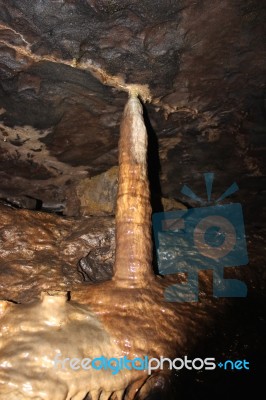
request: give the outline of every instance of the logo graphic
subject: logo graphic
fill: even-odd
[[[227,279],[223,277],[225,267],[245,266],[248,262],[242,207],[240,203],[233,203],[222,205],[218,203],[239,189],[235,182],[210,207],[212,187],[214,177],[213,173],[204,173],[207,194],[207,203],[198,197],[188,186],[184,185],[181,192],[185,195],[201,203],[204,207],[195,208],[179,211],[154,213],[153,218],[153,225],[159,272],[163,275],[181,273],[187,273],[187,283],[171,285],[165,291],[164,295],[166,300],[170,302],[185,302],[198,301],[198,271],[203,270],[213,270],[213,297],[247,297],[247,286],[238,279]]]

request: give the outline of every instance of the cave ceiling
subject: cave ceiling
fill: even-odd
[[[150,140],[149,163],[152,192],[156,195],[185,201],[179,193],[183,183],[190,184],[200,196],[206,196],[202,173],[215,172],[214,196],[220,195],[233,181],[237,181],[241,192],[234,197],[243,203],[251,198],[256,198],[258,208],[263,201],[265,182],[265,55],[265,3],[258,0],[216,0],[212,1],[194,0],[173,1],[71,0],[1,0],[0,12],[0,201],[19,207],[63,212],[67,215],[78,215],[80,211],[76,187],[89,179],[107,171],[118,164],[118,143],[120,118],[127,96],[126,90],[129,84],[143,85],[147,94],[143,99]]]

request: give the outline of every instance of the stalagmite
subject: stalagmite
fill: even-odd
[[[184,348],[186,340],[185,318],[186,306],[179,306],[178,314],[176,304],[164,302],[163,292],[165,285],[152,273],[151,209],[149,199],[149,186],[147,176],[147,134],[142,114],[142,105],[136,96],[130,96],[122,118],[119,148],[119,183],[116,218],[116,252],[114,274],[112,281],[91,285],[82,285],[72,290],[70,302],[64,292],[46,292],[38,302],[27,304],[18,304],[2,301],[0,305],[1,326],[0,331],[0,400],[27,400],[31,399],[46,400],[82,400],[89,392],[92,399],[133,399],[140,390],[140,398],[143,383],[148,379],[147,369],[141,370],[123,369],[115,374],[109,369],[88,369],[80,367],[80,360],[102,357],[111,358],[120,358],[125,356],[129,359],[148,357],[172,357],[179,346]]]
[[[130,285],[142,286],[147,284],[152,279],[152,270],[151,213],[149,186],[147,175],[147,149],[148,141],[146,129],[142,114],[142,107],[140,102],[137,97],[131,96],[125,108],[120,131],[119,154],[119,179],[117,201],[116,224],[116,244],[115,269],[114,278],[117,284],[124,284],[126,287]]]

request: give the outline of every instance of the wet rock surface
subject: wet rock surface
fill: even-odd
[[[56,290],[76,292],[75,296],[89,296],[91,284],[111,278],[115,244],[114,235],[114,220],[110,217],[96,217],[68,218],[40,212],[14,209],[1,206],[0,288],[0,298],[20,303],[29,303],[40,298],[41,292]],[[212,291],[212,276],[210,272],[201,273],[199,278],[200,299],[198,304],[181,303],[178,307],[183,323],[177,327],[177,335],[186,333],[186,346],[179,346],[177,357],[186,352],[191,358],[204,357],[209,354],[218,360],[233,359],[248,359],[252,368],[258,368],[262,365],[264,356],[261,345],[264,340],[265,312],[265,228],[258,228],[254,230],[247,228],[247,241],[250,261],[249,266],[225,269],[225,278],[236,278],[244,281],[248,288],[248,297],[241,299],[214,299]],[[152,382],[154,396],[164,396],[170,390],[167,398],[175,398],[177,392],[193,397],[197,392],[197,398],[206,398],[210,390],[218,395],[223,389],[216,387],[222,384],[233,393],[260,386],[259,373],[254,380],[249,371],[238,376],[225,374],[218,370],[210,376],[209,372],[189,371],[174,374],[162,390],[159,384]],[[185,282],[183,274],[167,277],[168,284]]]
[[[114,220],[110,217],[74,219],[68,219],[49,214],[24,210],[16,210],[6,207],[1,207],[1,214],[0,235],[1,239],[0,262],[0,298],[24,303],[39,298],[41,292],[47,290],[55,290],[70,291],[76,283],[81,285],[84,280],[82,274],[78,272],[79,261],[91,252],[103,247],[113,254],[114,244]],[[100,261],[95,267],[97,273],[97,268],[101,270]]]

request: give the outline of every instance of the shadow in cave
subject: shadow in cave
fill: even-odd
[[[173,391],[178,389],[179,398],[186,398],[192,400],[208,400],[222,398],[226,398],[230,399],[237,398],[248,398],[249,395],[254,397],[254,387],[258,392],[263,389],[262,371],[264,370],[264,362],[266,355],[263,344],[265,340],[265,321],[263,315],[265,315],[265,295],[252,293],[246,298],[235,298],[231,299],[223,313],[224,318],[217,319],[209,328],[203,340],[200,340],[187,356],[190,359],[211,357],[215,357],[216,367],[214,370],[196,370],[192,371],[184,369],[175,372],[172,379]],[[232,367],[230,363],[226,370],[222,367],[217,367],[220,362],[224,363],[228,360],[235,362],[239,360],[242,364],[237,367]],[[243,360],[247,360],[249,369],[243,367]]]
[[[150,202],[151,200],[152,213],[159,212],[163,211],[162,199],[162,194],[160,181],[161,163],[160,165],[159,150],[158,139],[156,133],[153,128],[149,118],[147,109],[143,103],[143,116],[148,136],[147,162],[148,168],[148,175],[150,190]],[[152,264],[155,274],[159,275],[158,264],[155,243],[153,235],[152,234],[153,246],[153,259]]]
[[[147,131],[148,135],[148,148],[147,153],[148,175],[149,183],[150,187],[152,212],[159,212],[163,211],[163,207],[161,199],[162,195],[160,180],[161,166],[159,155],[159,148],[157,135],[152,126],[149,118],[147,108],[143,104],[143,116]]]

